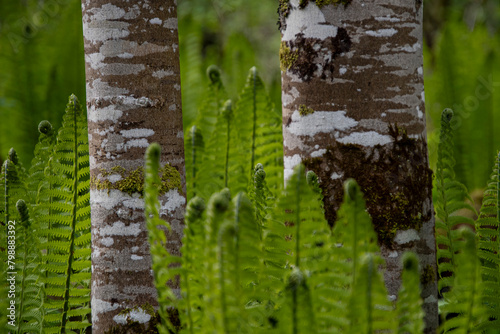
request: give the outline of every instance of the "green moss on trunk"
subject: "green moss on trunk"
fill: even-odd
[[[99,170],[102,178],[92,175],[90,181],[90,185],[91,189],[104,190],[110,191],[112,189],[117,189],[130,195],[137,193],[143,195],[144,187],[144,169],[142,166],[132,171],[128,171],[124,168],[120,166],[116,166],[108,170],[103,169]],[[180,173],[177,169],[169,164],[165,164],[165,166],[159,170],[161,183],[159,186],[159,195],[166,194],[169,190],[176,189],[182,194],[182,189]],[[117,174],[121,176],[120,180],[113,182],[109,181],[106,177]]]

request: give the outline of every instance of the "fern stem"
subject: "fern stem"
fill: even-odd
[[[253,82],[253,95],[252,93],[253,101],[253,120],[252,141],[252,156],[251,160],[250,173],[252,173],[253,168],[255,164],[255,148],[256,136],[257,114],[256,98],[257,90],[256,84],[257,76],[257,72],[256,67],[252,68]]]
[[[71,226],[70,242],[68,266],[67,265],[66,274],[65,291],[64,298],[63,311],[61,323],[61,333],[66,333],[67,316],[69,308],[69,299],[71,280],[71,269],[74,258],[75,236],[75,232],[77,216],[78,183],[78,169],[79,165],[78,154],[78,140],[77,111],[75,107],[73,111],[73,124],[74,138],[73,138],[75,147],[73,148],[74,156],[73,193],[72,219]],[[73,108],[75,103],[73,99]]]
[[[497,166],[497,203],[496,207],[497,211],[497,217],[496,217],[499,224],[500,226],[500,151],[497,156],[497,162],[496,160]]]
[[[230,142],[230,129],[231,121],[229,116],[228,114],[227,121],[227,142],[226,146],[225,165],[225,178],[224,176],[225,183],[224,187],[227,188],[228,186],[228,176],[229,162]]]
[[[372,280],[374,273],[374,266],[373,259],[370,255],[368,263],[367,288],[366,293],[367,299],[367,332],[365,333],[369,334],[373,333],[373,328],[372,330],[373,325],[372,312],[373,312],[372,307]]]
[[[21,224],[23,227],[23,242],[24,246],[23,263],[22,273],[21,288],[21,296],[19,308],[19,324],[17,332],[17,334],[22,334],[21,329],[22,318],[24,305],[25,295],[25,289],[26,269],[28,264],[27,261],[28,246],[26,242],[27,239],[26,226],[25,227],[22,221]]]
[[[192,170],[193,190],[193,197],[196,196],[196,149],[195,145],[196,141],[196,125],[195,125],[191,128],[191,132],[192,158]]]
[[[9,173],[8,173],[10,161],[7,159],[4,164],[4,175],[5,189],[4,193],[5,201],[5,209],[4,207],[5,213],[4,211],[5,217],[4,226],[8,226],[9,216],[9,184],[8,179]]]
[[[296,268],[299,269],[300,265],[300,202],[301,204],[300,197],[301,191],[300,187],[301,183],[301,179],[303,172],[303,168],[299,168],[297,174],[297,186],[295,196],[296,194],[296,204],[295,202],[296,216],[295,218],[296,222],[296,261],[295,259]],[[292,304],[293,332],[294,334],[298,334],[297,303],[298,295],[298,291],[299,287],[298,286],[293,290],[292,299]]]
[[[223,323],[224,333],[228,333],[228,324],[227,313],[226,292],[225,288],[224,261],[225,261],[223,245],[224,241],[224,231],[221,231],[219,242],[219,258],[220,262],[219,269],[219,280],[220,288],[221,310],[223,314]]]

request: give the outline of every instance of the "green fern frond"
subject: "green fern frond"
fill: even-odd
[[[18,283],[17,299],[18,315],[17,320],[18,324],[16,333],[20,334],[30,330],[34,332],[42,333],[42,315],[44,311],[42,309],[44,295],[42,287],[39,282],[40,272],[40,268],[36,265],[40,260],[41,255],[38,248],[38,240],[33,228],[29,215],[27,206],[24,200],[19,200],[16,204],[16,208],[19,214],[20,219],[17,225],[16,251],[18,260],[18,266],[17,270],[19,282]]]
[[[484,293],[484,302],[486,306],[486,313],[491,321],[485,322],[482,328],[488,328],[493,329],[498,328],[500,321],[500,301],[498,296],[500,295],[500,265],[499,251],[500,245],[499,234],[500,222],[499,224],[500,210],[500,152],[497,156],[489,182],[485,191],[479,216],[475,223],[477,255],[481,262],[481,270]]]
[[[179,302],[180,313],[181,322],[186,325],[185,331],[191,334],[200,332],[201,324],[201,318],[203,315],[203,303],[199,296],[203,296],[204,278],[199,274],[203,272],[203,263],[205,247],[205,236],[203,223],[204,219],[205,203],[203,199],[199,197],[195,197],[188,202],[186,210],[184,235],[181,248],[182,258],[182,269],[181,290],[182,298]]]
[[[354,291],[354,285],[360,273],[360,260],[367,254],[379,254],[379,249],[377,242],[377,237],[372,225],[371,220],[366,210],[366,206],[361,189],[354,179],[349,179],[344,184],[344,198],[338,213],[338,218],[332,231],[330,270],[324,274],[325,290],[323,294],[326,306],[322,314],[318,315],[319,320],[324,317],[325,326],[336,331],[345,331],[350,325],[348,314],[349,297]]]
[[[197,190],[199,195],[204,198],[209,198],[211,194],[218,191],[228,186],[230,178],[235,177],[229,171],[230,148],[235,144],[231,136],[233,117],[233,109],[231,100],[227,100],[224,104],[218,116],[214,131],[210,139],[206,148],[204,158],[199,171],[198,176]]]
[[[144,190],[145,209],[146,223],[148,231],[148,237],[151,249],[150,250],[152,256],[154,277],[160,303],[159,313],[163,323],[159,327],[160,332],[165,333],[177,333],[179,329],[170,321],[168,308],[176,308],[176,302],[177,298],[167,282],[175,279],[175,275],[180,273],[174,267],[179,265],[179,259],[168,252],[166,248],[167,238],[166,240],[165,232],[170,230],[170,225],[159,217],[159,211],[160,204],[158,198],[161,181],[159,176],[160,162],[159,163],[161,149],[159,145],[155,143],[149,146],[146,152],[145,181]]]
[[[394,322],[395,316],[391,302],[388,300],[384,282],[378,270],[378,266],[383,264],[383,260],[378,256],[371,253],[368,253],[359,260],[359,271],[355,281],[354,287],[351,292],[349,307],[349,311],[350,325],[348,333],[364,333],[368,334],[381,332],[386,333],[391,333],[395,332],[396,323]]]
[[[201,161],[204,155],[204,143],[202,134],[200,129],[195,124],[190,129],[186,137],[185,144],[185,150],[186,154],[185,164],[187,185],[186,186],[188,195],[187,196],[188,200],[196,196],[197,192],[196,190],[199,185],[197,181],[199,177],[198,171],[204,166]]]
[[[232,176],[229,183],[229,188],[234,192],[244,191],[248,185],[255,164],[261,162],[268,172],[268,186],[273,190],[281,188],[283,178],[282,128],[281,119],[275,112],[255,67],[250,71],[244,88],[236,105],[234,116],[232,140],[234,144],[230,147],[230,164],[229,168]]]
[[[261,232],[260,234],[262,240],[262,231],[265,224],[266,216],[268,215],[270,200],[272,199],[272,195],[267,185],[266,179],[267,173],[266,173],[262,164],[258,163],[253,170],[253,174],[252,181],[249,191],[249,197],[253,204],[255,208],[255,212],[257,223]]]
[[[475,235],[469,228],[461,228],[458,232],[457,243],[461,250],[456,255],[456,269],[452,289],[444,294],[446,302],[441,308],[441,312],[445,320],[440,329],[442,333],[452,332],[457,334],[464,333],[481,333],[484,331],[478,326],[487,320],[485,309],[482,298],[484,293],[481,275],[481,267],[479,259],[476,254]]]
[[[195,123],[199,125],[203,138],[210,139],[214,134],[215,127],[219,113],[224,103],[227,99],[227,95],[222,81],[220,69],[216,65],[212,65],[207,68],[206,74],[209,80],[209,85],[206,93],[205,98],[199,111],[197,119]]]
[[[45,307],[47,313],[57,312],[62,315],[52,322],[50,317],[45,317],[46,331],[50,332],[57,328],[63,332],[76,328],[85,328],[91,326],[86,319],[86,315],[90,314],[90,262],[88,256],[88,251],[81,252],[80,250],[89,250],[91,236],[89,227],[82,230],[80,222],[87,222],[90,217],[87,182],[89,177],[78,171],[88,168],[88,137],[85,130],[87,125],[85,115],[77,98],[73,94],[69,99],[63,119],[63,124],[58,133],[52,156],[49,160],[44,172],[48,176],[46,184],[38,195],[39,207],[44,217],[41,221],[44,238],[42,240],[41,249],[45,250],[41,266],[47,273],[43,279],[47,297]],[[69,314],[76,310],[82,314],[80,323],[76,325],[70,318]],[[57,277],[64,277],[64,284],[60,285]],[[80,274],[77,281],[73,278],[73,274]],[[66,257],[65,262],[60,262],[62,257]],[[54,220],[49,221],[46,217],[50,217]]]
[[[464,201],[466,200],[473,201],[468,194],[466,187],[455,179],[454,165],[455,166],[453,139],[453,132],[451,124],[454,112],[450,109],[445,109],[442,114],[441,119],[441,125],[440,140],[438,148],[438,160],[437,160],[435,185],[436,193],[434,204],[436,212],[436,234],[438,269],[439,275],[438,288],[440,292],[445,292],[450,289],[453,279],[453,274],[456,263],[454,259],[454,255],[458,250],[455,245],[457,236],[456,227],[463,224],[473,225],[473,220],[469,218],[461,216],[458,210],[467,210],[475,214],[475,209],[469,204]]]
[[[420,296],[420,280],[418,258],[414,253],[405,253],[402,258],[403,264],[402,284],[399,292],[396,309],[398,322],[397,334],[419,334],[424,332],[424,313],[422,309],[423,302]]]

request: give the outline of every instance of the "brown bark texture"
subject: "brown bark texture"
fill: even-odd
[[[172,228],[168,235],[168,246],[171,253],[179,255],[183,226],[183,217],[186,201],[179,62],[176,0],[119,1],[115,0],[82,0],[83,24],[86,68],[88,124],[90,149],[92,244],[92,294],[91,298],[93,333],[104,333],[111,330],[126,332],[130,322],[145,328],[155,319],[150,307],[158,308],[157,293],[154,286],[144,213],[144,201],[142,196],[144,155],[149,144],[156,142],[162,146],[161,164],[163,168],[164,186],[160,192],[160,216],[169,222]]]
[[[422,32],[422,0],[385,0],[307,1],[292,0],[280,2],[280,22],[282,37],[280,56],[282,75],[283,126],[285,161],[285,178],[289,177],[297,164],[301,163],[318,175],[324,196],[327,219],[333,225],[343,194],[343,182],[350,177],[356,179],[364,193],[387,267],[385,279],[390,298],[396,299],[401,282],[402,256],[405,251],[416,252],[420,260],[424,307],[426,314],[426,333],[434,333],[438,325],[434,217],[432,201],[432,172],[429,168],[427,152],[423,77]]]

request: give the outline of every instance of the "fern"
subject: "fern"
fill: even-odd
[[[38,130],[40,134],[39,141],[35,147],[34,155],[29,172],[28,182],[29,200],[32,205],[35,206],[40,203],[40,193],[43,188],[47,186],[47,183],[45,177],[45,170],[52,152],[55,139],[55,133],[49,121],[43,121],[38,125]]]
[[[498,154],[489,183],[484,193],[484,196],[479,216],[475,224],[477,245],[477,255],[481,262],[481,271],[483,283],[484,295],[484,302],[487,306],[486,313],[492,321],[485,323],[483,327],[493,329],[499,327],[500,311],[500,301],[498,297],[500,294],[499,249],[500,245],[499,235],[500,185],[500,154]]]
[[[265,167],[269,174],[268,183],[271,189],[280,189],[282,182],[282,169],[283,159],[281,127],[281,118],[274,112],[273,107],[265,91],[263,83],[254,67],[250,71],[244,88],[236,105],[234,116],[233,144],[230,149],[230,167],[231,175],[237,176],[230,179],[229,186],[233,192],[244,191],[248,184],[255,164],[259,162]]]
[[[198,195],[208,199],[210,195],[228,186],[230,177],[229,171],[230,147],[235,144],[231,138],[231,125],[233,121],[232,101],[228,100],[224,104],[222,109],[218,116],[214,131],[208,143],[205,151],[204,158],[200,165],[200,170],[198,174],[197,184],[196,189]]]
[[[198,179],[200,175],[198,171],[202,165],[200,161],[203,157],[205,146],[204,148],[204,144],[203,137],[199,128],[194,124],[190,129],[186,138],[185,145],[186,158],[185,160],[186,178],[187,198],[190,199],[197,195],[197,189],[199,186]]]
[[[424,313],[422,309],[422,300],[420,296],[420,285],[418,259],[414,253],[405,253],[403,256],[403,265],[402,284],[399,292],[397,304],[398,326],[397,334],[418,334],[424,332]]]
[[[441,311],[445,320],[441,328],[441,333],[481,333],[482,329],[477,326],[486,320],[484,307],[482,301],[483,289],[482,284],[480,264],[479,260],[476,254],[475,237],[473,232],[466,228],[459,229],[459,241],[461,251],[456,256],[456,261],[457,265],[453,282],[452,289],[444,294],[446,302],[441,308]]]
[[[203,277],[199,274],[203,272],[203,263],[205,247],[204,218],[205,204],[203,199],[199,197],[195,197],[188,202],[186,210],[184,236],[181,249],[182,257],[182,268],[181,291],[183,297],[179,303],[179,307],[185,311],[180,313],[181,322],[186,326],[185,331],[192,334],[196,333],[200,331],[203,303],[198,296],[203,295]]]
[[[456,263],[454,255],[458,249],[455,244],[457,239],[455,227],[460,224],[473,224],[472,219],[461,216],[458,212],[463,209],[469,210],[475,214],[475,209],[469,204],[464,202],[465,198],[471,200],[464,185],[455,180],[455,174],[453,169],[455,162],[453,155],[453,134],[451,124],[453,116],[453,111],[449,109],[445,109],[442,114],[441,121],[441,126],[440,141],[438,149],[438,157],[436,171],[436,200],[434,201],[436,212],[436,236],[437,248],[438,270],[440,278],[438,282],[438,290],[445,293],[452,286],[453,274]]]
[[[227,95],[221,77],[221,71],[217,66],[213,65],[208,67],[206,74],[209,79],[209,85],[206,93],[206,97],[203,102],[196,121],[200,128],[204,138],[211,138],[214,134],[215,127],[219,113],[224,103],[227,99]]]
[[[308,326],[312,332],[316,323],[308,312],[313,312],[312,301],[318,302],[318,298],[312,300],[315,289],[321,285],[314,277],[324,270],[324,264],[328,259],[328,239],[330,232],[319,202],[319,197],[307,183],[304,166],[299,165],[288,182],[286,188],[281,195],[269,223],[269,230],[265,240],[269,263],[282,268],[292,268],[293,272],[287,283],[287,290],[291,294],[292,306],[291,304],[292,320],[297,322],[292,323],[292,333],[300,330],[300,326]],[[286,325],[285,315],[281,313],[281,326]],[[281,273],[277,271],[274,275],[278,278]],[[322,305],[318,303],[316,309],[321,309]],[[273,257],[279,253],[278,259]],[[308,320],[304,322],[297,319]]]
[[[54,222],[49,229],[42,229],[44,239],[41,246],[44,251],[42,268],[48,272],[44,280],[47,298],[45,306],[47,313],[45,320],[47,333],[64,332],[68,330],[82,330],[91,325],[84,318],[90,314],[89,304],[90,300],[90,236],[89,175],[88,141],[85,116],[76,97],[72,95],[69,99],[61,128],[58,133],[53,155],[50,172],[47,178],[50,185],[50,189],[41,200],[44,212],[51,210],[52,214],[44,217],[42,223],[48,226],[50,219]],[[81,321],[71,320],[75,317],[82,319]]]
[[[20,235],[16,244],[16,251],[18,255],[19,267],[17,270],[19,279],[18,285],[19,289],[18,296],[18,325],[16,333],[21,334],[21,333],[34,332],[43,333],[43,311],[41,307],[43,303],[43,290],[41,284],[38,282],[40,274],[38,265],[41,255],[38,248],[38,240],[37,235],[33,229],[30,219],[27,206],[24,200],[20,200],[15,204],[20,217],[16,234]]]
[[[262,164],[258,163],[253,170],[252,185],[249,190],[249,196],[255,208],[256,221],[259,227],[261,240],[262,238],[262,230],[266,220],[266,216],[268,215],[270,201],[272,195],[267,185],[266,178],[267,175]]]
[[[163,322],[158,328],[161,333],[177,333],[178,329],[171,321],[168,308],[173,309],[176,305],[177,298],[170,287],[168,285],[168,281],[175,280],[175,276],[179,274],[179,270],[178,265],[180,260],[177,257],[170,255],[166,248],[166,239],[165,232],[170,230],[170,225],[159,217],[159,211],[160,204],[158,198],[161,181],[159,175],[159,170],[160,146],[156,143],[149,146],[146,153],[145,184],[145,209],[146,223],[148,230],[148,237],[151,249],[155,282],[160,302],[159,314]]]
[[[332,244],[330,270],[323,275],[324,290],[321,294],[325,300],[323,313],[317,316],[324,319],[324,326],[335,331],[344,331],[351,326],[348,314],[350,295],[354,293],[354,285],[360,274],[360,260],[367,254],[378,254],[377,237],[366,209],[366,204],[359,186],[354,180],[350,179],[344,183],[344,197],[343,202],[338,212],[338,219],[332,231]]]
[[[354,288],[351,293],[349,308],[349,312],[350,324],[348,333],[364,333],[368,334],[380,332],[388,333],[392,333],[395,327],[394,316],[391,304],[387,297],[387,292],[384,285],[384,282],[378,270],[377,266],[383,263],[382,259],[378,256],[371,254],[367,254],[359,260],[359,273],[356,277]]]

